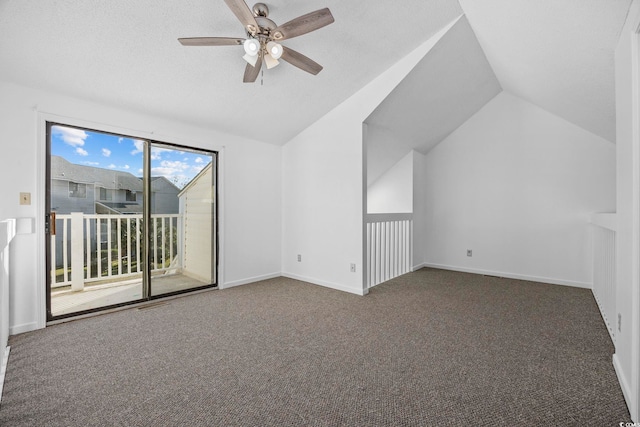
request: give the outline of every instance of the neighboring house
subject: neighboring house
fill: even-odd
[[[178,194],[181,190],[166,178],[162,176],[151,178],[151,214],[167,214],[178,213]]]
[[[87,214],[131,214],[142,213],[143,187],[142,179],[128,172],[74,164],[59,156],[51,155],[51,210],[64,214],[74,212],[81,212]],[[164,177],[153,177],[151,184],[151,207],[152,213],[178,213],[178,194],[180,190]]]
[[[209,284],[215,279],[215,264],[210,261],[216,258],[212,237],[215,217],[213,174],[212,176],[212,163],[209,163],[202,171],[187,184],[179,194],[180,211],[183,216],[182,228],[183,238],[178,240],[183,244],[182,254],[183,258],[182,267],[182,273],[188,276]]]

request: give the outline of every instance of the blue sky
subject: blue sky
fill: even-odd
[[[130,138],[56,125],[52,127],[51,144],[51,154],[63,157],[72,163],[108,169],[128,172],[136,176],[142,176],[143,156],[143,141],[135,138]],[[199,153],[156,147],[152,147],[151,156],[151,166],[152,176],[164,176],[181,188],[204,168],[211,160],[210,156]]]

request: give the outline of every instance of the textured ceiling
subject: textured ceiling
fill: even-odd
[[[280,24],[315,9],[330,7],[336,23],[284,43],[326,67],[315,77],[285,63],[264,73],[264,84],[242,84],[244,64],[241,47],[185,47],[176,42],[178,37],[209,36],[243,37],[242,27],[222,0],[108,0],[0,0],[0,80],[6,81],[182,121],[282,145],[464,12],[502,88],[610,141],[615,141],[614,48],[632,0],[460,0],[406,0],[400,6],[392,0],[373,0],[365,3],[328,0],[300,2],[273,0],[268,2],[273,20]]]
[[[632,0],[460,0],[461,5],[500,83],[505,90],[543,108],[585,129],[615,143],[614,50]]]
[[[313,76],[285,63],[271,70],[264,70],[264,85],[241,83],[245,65],[241,46],[209,47],[184,47],[177,42],[178,37],[212,36],[243,37],[243,28],[222,0],[108,0],[0,0],[0,80],[51,91],[221,130],[233,134],[278,144],[284,143],[358,90],[462,13],[457,0],[407,0],[400,7],[393,1],[348,2],[337,0],[323,0],[300,2],[277,0],[268,1],[271,19],[280,24],[317,9],[329,6],[335,18],[334,24],[283,43],[325,66],[320,74]]]

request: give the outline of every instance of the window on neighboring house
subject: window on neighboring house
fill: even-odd
[[[136,201],[136,193],[129,190],[126,190],[126,201]]]
[[[112,190],[109,190],[105,188],[101,187],[100,190],[100,200],[112,200]]]
[[[73,182],[69,182],[69,197],[80,198],[86,198],[86,184],[77,183]]]

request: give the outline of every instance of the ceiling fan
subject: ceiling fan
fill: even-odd
[[[268,69],[275,67],[281,59],[301,69],[314,75],[318,74],[323,67],[309,58],[289,48],[282,46],[279,42],[311,32],[334,22],[334,18],[328,8],[321,9],[301,16],[278,26],[268,17],[270,9],[263,3],[256,3],[251,10],[243,0],[224,0],[227,5],[245,27],[247,38],[208,37],[178,38],[181,44],[187,46],[214,46],[243,45],[245,52],[243,58],[248,63],[245,69],[243,81],[246,83],[255,81],[261,69],[263,60]]]

